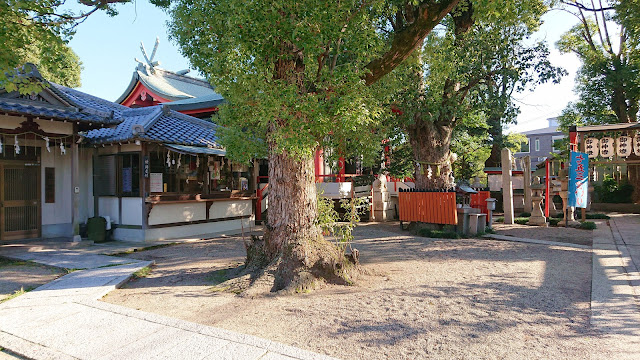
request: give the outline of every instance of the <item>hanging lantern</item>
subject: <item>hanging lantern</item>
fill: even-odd
[[[632,138],[628,136],[621,136],[616,139],[616,142],[617,156],[625,158],[632,154]]]
[[[600,143],[599,139],[595,138],[587,138],[585,141],[585,150],[588,155],[589,158],[597,158],[599,154],[599,147]]]
[[[600,155],[604,158],[608,158],[613,157],[614,153],[614,142],[613,138],[609,137],[603,137],[600,141],[599,143],[600,147]]]
[[[636,134],[633,139],[633,150],[635,155],[640,156],[640,134]]]
[[[48,137],[44,137],[43,139],[45,142],[45,146],[47,151],[50,152],[51,152],[50,146],[49,139]]]
[[[20,146],[18,141],[18,137],[19,136],[15,135],[14,140],[14,146],[15,154],[20,154]]]

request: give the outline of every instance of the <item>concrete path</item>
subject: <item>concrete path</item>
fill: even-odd
[[[0,347],[29,358],[40,359],[258,359],[263,360],[286,359],[331,359],[326,356],[313,353],[260,338],[131,309],[98,301],[102,297],[129,279],[134,272],[152,263],[148,262],[93,254],[83,254],[82,250],[55,249],[46,251],[11,252],[11,257],[75,269],[87,269],[74,272],[0,305]],[[9,255],[4,251],[3,256]]]

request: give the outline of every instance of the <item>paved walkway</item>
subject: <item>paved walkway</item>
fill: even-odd
[[[287,359],[331,359],[325,356],[255,337],[96,301],[129,279],[134,272],[152,263],[148,262],[102,255],[79,249],[55,248],[51,249],[24,247],[22,251],[1,249],[1,255],[72,269],[81,269],[0,305],[0,347],[8,349],[15,353],[34,359],[257,359],[264,360]]]

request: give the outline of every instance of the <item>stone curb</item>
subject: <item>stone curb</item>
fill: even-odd
[[[493,234],[488,234],[483,236],[483,238],[490,239],[505,241],[509,241],[526,243],[559,247],[568,248],[574,248],[578,249],[591,250],[591,246],[577,244],[558,242],[544,240],[521,238],[510,236],[501,235]]]

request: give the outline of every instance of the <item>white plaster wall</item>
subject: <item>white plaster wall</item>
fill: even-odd
[[[172,223],[206,220],[206,202],[198,202],[196,203],[186,203],[164,204],[155,204],[151,210],[149,217],[149,225],[154,225]]]
[[[117,197],[99,197],[98,204],[99,216],[109,216],[111,221],[117,223],[115,224],[120,224],[119,213],[119,202]]]
[[[122,197],[122,220],[120,224],[127,225],[142,225],[142,211],[143,199],[135,197]]]
[[[38,141],[41,145],[41,167],[42,225],[58,224],[67,224],[72,222],[72,199],[71,162],[72,158],[71,149],[67,149],[66,155],[62,155],[59,148],[55,147],[53,143],[50,143],[51,152],[46,151],[43,141]],[[45,203],[45,196],[44,181],[45,167],[55,167],[55,203]]]
[[[228,201],[217,201],[212,204],[209,210],[209,215],[210,219],[215,219],[247,215],[251,215],[253,211],[252,206],[252,200],[232,199]]]
[[[44,120],[35,120],[35,121],[43,131],[50,133],[63,134],[73,134],[73,123],[69,122],[56,121]],[[10,129],[14,129],[20,126],[21,123],[27,120],[25,117],[20,117],[4,115],[0,115],[0,128]]]
[[[116,228],[114,234],[115,240],[141,242],[150,241],[172,239],[188,239],[190,238],[203,239],[209,238],[223,234],[232,235],[241,233],[242,231],[249,232],[255,224],[255,218],[252,216],[245,219],[232,220],[219,222],[195,224],[153,229],[136,229]]]

